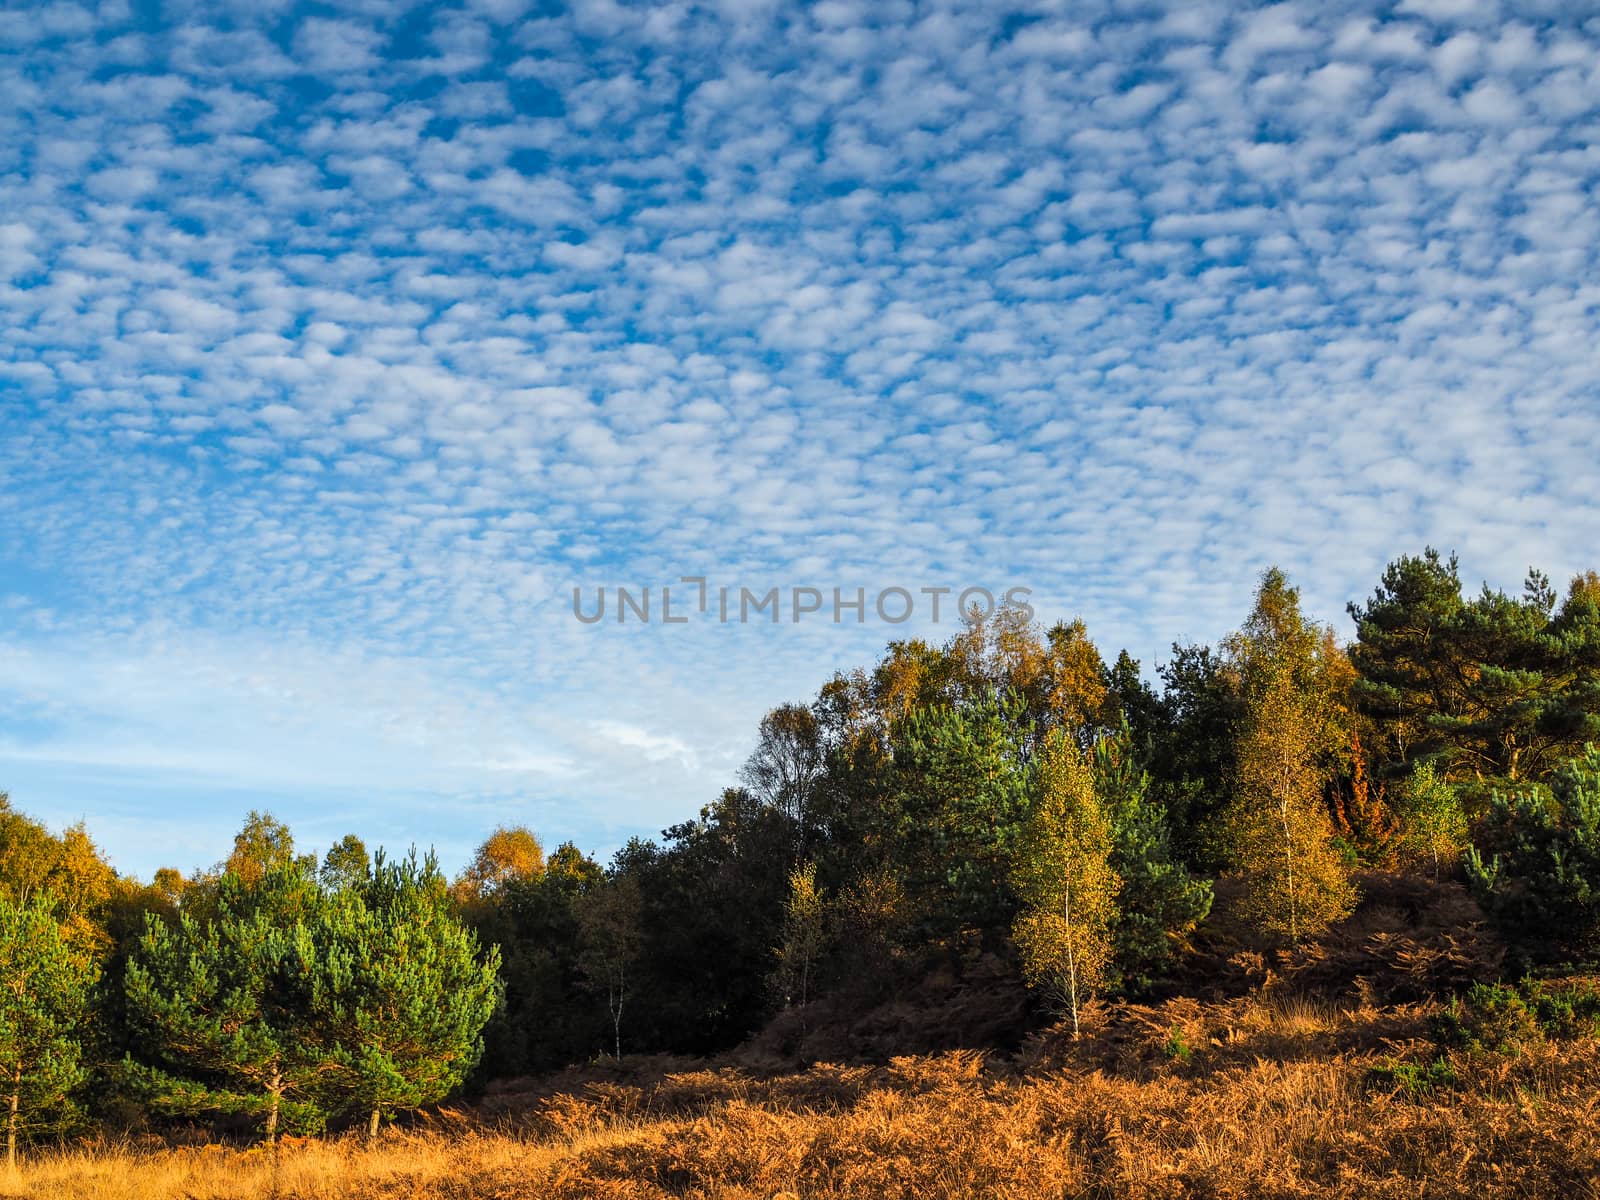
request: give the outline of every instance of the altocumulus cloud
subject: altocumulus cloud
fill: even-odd
[[[569,616],[572,586],[668,584],[684,573],[755,586],[1030,586],[1043,616],[1083,614],[1100,642],[1155,660],[1173,638],[1214,638],[1241,615],[1256,570],[1280,562],[1328,618],[1368,589],[1387,556],[1431,542],[1461,550],[1467,575],[1514,585],[1531,562],[1561,574],[1592,563],[1595,493],[1600,24],[1589,5],[1435,0],[1327,5],[896,3],[544,4],[483,0],[453,6],[268,4],[32,6],[0,16],[0,320],[0,786],[53,820],[85,816],[133,869],[215,859],[246,803],[270,803],[312,843],[346,831],[440,845],[452,863],[495,821],[518,820],[601,847],[683,816],[731,778],[761,712],[910,627],[584,627]]]

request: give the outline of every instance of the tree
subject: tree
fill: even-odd
[[[1276,566],[1262,573],[1251,613],[1241,629],[1224,640],[1225,663],[1241,701],[1240,726],[1248,723],[1266,691],[1285,684],[1294,694],[1300,728],[1312,765],[1326,780],[1348,767],[1353,728],[1350,695],[1357,676],[1347,653],[1340,647],[1331,628],[1307,618],[1301,611],[1299,592]]]
[[[269,873],[294,863],[294,841],[289,827],[265,811],[250,810],[243,827],[235,836],[233,850],[223,864],[224,871],[235,876],[247,886],[256,883]]]
[[[512,883],[534,878],[544,871],[544,854],[538,838],[524,826],[500,826],[478,848],[470,864],[457,879],[454,890],[458,899],[465,904],[480,900]]]
[[[319,873],[319,880],[324,889],[333,892],[360,886],[368,881],[371,871],[371,859],[362,840],[354,834],[347,834],[326,851]]]
[[[1028,731],[1011,701],[994,696],[957,708],[942,706],[914,711],[899,727],[894,744],[892,789],[877,834],[903,881],[907,897],[923,909],[925,931],[932,940],[951,938],[964,930],[1004,933],[1016,913],[1016,899],[1009,868],[1026,818],[1028,804],[1023,768]]]
[[[1591,746],[1556,772],[1548,797],[1534,787],[1507,794],[1495,793],[1477,834],[1478,845],[1468,850],[1466,863],[1469,885],[1487,913],[1506,933],[1514,948],[1524,959],[1547,960],[1566,956],[1589,957],[1600,953],[1600,749]]]
[[[1013,930],[1029,985],[1044,989],[1071,1014],[1075,1038],[1079,1033],[1081,1008],[1104,978],[1113,954],[1112,927],[1116,917],[1116,897],[1121,881],[1111,866],[1112,840],[1109,822],[1096,794],[1092,774],[1074,742],[1059,730],[1046,741],[1037,763],[1031,808],[1014,866],[1015,887],[1026,905]]]
[[[1576,747],[1600,741],[1600,572],[1590,570],[1577,574],[1570,582],[1567,596],[1547,630],[1549,655],[1562,674],[1562,685],[1549,710],[1543,716],[1544,725],[1558,737],[1560,745],[1573,748],[1574,755],[1580,752]]]
[[[818,964],[826,945],[826,903],[816,883],[816,865],[808,862],[789,873],[789,895],[785,902],[782,940],[775,949],[774,989],[786,1007],[792,1004],[805,1006],[811,998]]]
[[[380,852],[368,879],[340,891],[313,926],[309,1025],[313,1037],[332,1048],[329,1057],[338,1070],[330,1087],[368,1118],[368,1138],[375,1137],[382,1117],[438,1101],[460,1084],[481,1053],[481,1033],[499,1001],[498,950],[480,953],[476,938],[452,915],[447,887],[432,856],[419,865],[414,852],[403,860],[388,862]]]
[[[508,884],[489,899],[462,911],[482,945],[499,946],[504,1002],[485,1028],[481,1070],[490,1075],[541,1074],[592,1055],[605,1023],[593,1009],[579,966],[580,938],[578,911],[585,893],[604,879],[604,868],[568,842],[551,852],[543,874]]]
[[[251,882],[231,871],[220,878],[209,914],[203,919],[183,910],[171,925],[152,914],[125,971],[125,991],[130,1023],[159,1064],[135,1071],[153,1089],[158,1106],[175,1111],[217,1110],[261,1115],[266,1141],[273,1144],[285,1113],[304,1124],[318,1125],[326,1114],[322,1101],[334,1062],[327,1045],[314,1036],[310,1006],[319,964],[311,929],[326,901],[303,863],[289,861],[264,870]]]
[[[100,853],[81,823],[67,827],[59,836],[52,835],[43,824],[12,809],[7,795],[0,791],[0,894],[22,905],[41,898],[56,917],[69,945],[100,958],[111,948],[103,925],[107,909],[118,884],[116,874]]]
[[[727,789],[694,820],[673,825],[663,832],[663,845],[633,840],[614,858],[609,875],[637,887],[638,955],[627,967],[627,990],[630,1028],[636,1043],[681,1053],[707,1054],[742,1041],[770,1015],[772,948],[780,939],[788,872],[792,864],[791,830],[783,816],[742,788]],[[589,954],[584,975],[591,992],[607,990],[602,965]]]
[[[811,816],[811,792],[823,769],[825,753],[817,720],[811,710],[800,705],[786,704],[770,711],[761,719],[757,747],[741,771],[741,779],[752,794],[784,815],[792,824],[798,841],[807,834]]]
[[[1106,692],[1099,721],[1101,727],[1114,733],[1123,726],[1127,727],[1132,747],[1142,759],[1150,756],[1163,719],[1161,700],[1143,679],[1139,663],[1124,648],[1106,675]]]
[[[1167,814],[1178,856],[1196,869],[1217,870],[1223,865],[1216,834],[1221,814],[1228,809],[1234,784],[1237,726],[1242,717],[1242,703],[1235,678],[1220,655],[1207,646],[1173,644],[1173,658],[1159,669],[1164,687],[1151,746],[1152,796]]]
[[[1439,880],[1443,868],[1451,866],[1459,859],[1468,842],[1468,824],[1456,789],[1442,779],[1431,764],[1422,764],[1415,769],[1404,790],[1401,803],[1401,850],[1410,861],[1430,864],[1435,882]]]
[[[1208,881],[1197,879],[1172,854],[1165,814],[1150,796],[1149,781],[1136,756],[1132,731],[1125,719],[1118,729],[1096,741],[1091,760],[1096,791],[1112,830],[1111,868],[1122,881],[1112,928],[1114,981],[1127,988],[1146,989],[1170,965],[1183,940],[1211,910],[1212,888]]]
[[[1331,808],[1337,834],[1362,862],[1377,866],[1388,866],[1401,850],[1405,835],[1401,818],[1390,801],[1387,782],[1373,780],[1359,734],[1352,732],[1348,776],[1335,781],[1332,789]]]
[[[64,938],[62,928],[46,903],[40,897],[21,903],[0,894],[0,1095],[6,1099],[7,1163],[15,1171],[18,1141],[29,1129],[39,1126],[38,1115],[63,1105],[88,1075],[81,1062],[80,1032],[99,973],[93,958]]]
[[[1058,728],[1087,747],[1106,703],[1109,678],[1104,662],[1081,619],[1057,623],[1043,633],[1025,609],[1004,604],[987,619],[975,613],[964,614],[964,626],[939,653],[942,668],[932,674],[946,683],[942,696],[922,696],[920,707],[931,707],[941,701],[963,708],[977,704],[994,695],[1007,695],[1017,703],[1021,728],[1037,743]]]
[[[1237,752],[1238,795],[1229,825],[1232,860],[1243,872],[1246,887],[1244,909],[1263,932],[1285,936],[1293,945],[1349,913],[1355,896],[1348,870],[1335,849],[1331,825],[1321,798],[1313,720],[1307,716],[1303,695],[1286,669],[1280,669],[1252,699]]]
[[[638,880],[627,873],[614,870],[601,884],[586,895],[579,913],[582,940],[581,967],[591,990],[604,994],[608,1013],[611,1018],[615,1056],[620,1062],[622,1020],[627,1002],[632,994],[632,980],[641,945],[640,918],[641,901]]]
[[[1510,791],[1525,781],[1546,780],[1555,768],[1600,735],[1600,581],[1590,572],[1576,576],[1560,609],[1548,577],[1530,569],[1518,599],[1485,586],[1475,598],[1464,599],[1456,560],[1428,547],[1420,557],[1404,556],[1390,563],[1368,603],[1349,606],[1358,634],[1350,656],[1359,676],[1353,695],[1361,711],[1375,721],[1384,738],[1379,748],[1393,773],[1407,773],[1417,762],[1433,762],[1447,783],[1471,783],[1480,796],[1502,784]]]

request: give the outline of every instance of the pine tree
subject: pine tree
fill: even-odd
[[[1389,565],[1368,603],[1348,606],[1358,634],[1350,655],[1360,677],[1353,694],[1361,710],[1377,722],[1382,755],[1397,771],[1427,760],[1451,783],[1470,784],[1480,797],[1499,783],[1512,791],[1529,781],[1541,781],[1600,734],[1600,581],[1591,571],[1575,577],[1559,610],[1549,578],[1530,570],[1519,598],[1485,587],[1477,596],[1464,599],[1455,556],[1446,560],[1430,547],[1419,557],[1403,556]]]
[[[129,1021],[161,1065],[134,1069],[153,1090],[156,1106],[174,1111],[214,1110],[260,1115],[266,1140],[273,1144],[285,1115],[312,1127],[325,1119],[324,1089],[334,1062],[328,1046],[312,1035],[311,997],[317,960],[310,928],[327,902],[304,863],[282,860],[250,881],[230,872],[220,877],[206,917],[181,910],[174,924],[150,915],[124,975]]]
[[[1111,866],[1112,838],[1110,824],[1095,791],[1092,774],[1075,743],[1059,730],[1048,737],[1037,762],[1031,806],[1013,869],[1015,888],[1026,906],[1013,927],[1028,984],[1044,990],[1070,1014],[1077,1037],[1082,1008],[1104,979],[1113,954],[1112,928],[1117,915],[1116,898],[1121,881]]]
[[[375,1136],[383,1116],[438,1101],[460,1084],[479,1057],[482,1031],[499,1001],[499,950],[480,953],[476,938],[452,914],[447,886],[432,857],[419,864],[414,853],[398,862],[387,862],[380,851],[367,881],[340,891],[312,927],[312,961],[302,964],[311,982],[310,1036],[330,1048],[329,1057],[338,1069],[327,1086],[368,1118],[368,1137]]]
[[[41,898],[20,904],[0,894],[0,1092],[6,1106],[7,1165],[14,1171],[19,1140],[46,1112],[66,1106],[72,1093],[85,1079],[79,1035],[99,972],[91,956],[67,942],[54,914]]]
[[[920,907],[924,932],[930,940],[949,939],[969,930],[1002,934],[1016,915],[1016,900],[1009,869],[1025,822],[1028,805],[1023,764],[1025,743],[1020,709],[1008,699],[992,695],[963,707],[940,706],[914,711],[898,728],[894,742],[893,792],[880,810],[881,826],[875,831],[902,881],[908,898]]]
[[[1469,885],[1482,906],[1506,933],[1516,952],[1525,959],[1553,959],[1565,956],[1589,957],[1600,954],[1600,750],[1592,746],[1557,772],[1548,796],[1532,788],[1507,795],[1496,793],[1478,831],[1479,845],[1468,851],[1466,862]]]
[[[1135,758],[1132,732],[1124,716],[1117,731],[1096,741],[1092,759],[1095,786],[1112,829],[1111,867],[1122,880],[1113,930],[1115,982],[1132,989],[1148,988],[1172,960],[1183,939],[1210,911],[1213,889],[1208,881],[1197,879],[1172,854],[1165,813],[1149,796],[1149,778]]]

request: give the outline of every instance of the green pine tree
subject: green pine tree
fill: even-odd
[[[130,1023],[159,1064],[135,1068],[159,1110],[243,1112],[261,1117],[267,1143],[274,1142],[283,1119],[304,1127],[320,1126],[327,1112],[323,1100],[333,1059],[328,1046],[312,1034],[311,1003],[317,959],[311,930],[328,902],[304,863],[286,860],[263,870],[250,881],[230,872],[220,878],[205,918],[181,910],[172,924],[151,915],[125,971],[125,990]]]
[[[1540,789],[1527,789],[1508,795],[1496,793],[1478,831],[1478,845],[1468,851],[1466,863],[1469,884],[1487,913],[1501,926],[1519,957],[1536,960],[1600,955],[1600,750],[1592,746],[1557,772],[1547,797]]]
[[[85,1079],[79,1034],[99,972],[90,955],[68,944],[54,915],[41,899],[20,903],[0,894],[0,1096],[5,1096],[7,1164],[14,1171],[19,1138],[43,1126],[46,1113],[70,1111],[70,1095]]]
[[[1210,882],[1195,878],[1172,853],[1165,812],[1149,797],[1149,778],[1136,759],[1132,732],[1125,717],[1119,730],[1096,741],[1092,757],[1095,787],[1112,828],[1111,867],[1122,880],[1117,912],[1112,926],[1115,982],[1128,989],[1146,989],[1169,967],[1183,939],[1211,911],[1212,889]]]
[[[399,861],[387,862],[380,851],[367,882],[339,891],[312,930],[313,961],[304,965],[313,984],[311,1019],[315,1039],[330,1047],[330,1058],[339,1065],[330,1085],[344,1102],[367,1117],[369,1138],[376,1135],[382,1117],[438,1101],[459,1085],[477,1061],[482,1048],[481,1033],[500,1000],[498,949],[481,954],[476,937],[452,914],[448,887],[432,856],[420,864],[414,853]]]
[[[1023,715],[1011,699],[994,695],[961,707],[938,706],[915,710],[897,731],[894,743],[894,791],[883,813],[885,827],[878,831],[909,897],[921,908],[923,932],[931,940],[947,939],[965,930],[1004,932],[1017,911],[1009,867],[1025,823],[1028,806],[1022,763],[1025,757]]]

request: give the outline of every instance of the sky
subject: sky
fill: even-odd
[[[762,712],[876,656],[890,638],[953,634],[949,597],[936,624],[925,588],[1023,588],[1042,621],[1081,615],[1109,658],[1125,645],[1152,676],[1174,641],[1213,641],[1243,620],[1258,572],[1278,563],[1340,634],[1388,560],[1430,544],[1459,553],[1466,581],[1516,589],[1529,565],[1563,578],[1596,563],[1600,426],[1600,5],[1582,0],[1407,0],[1385,4],[672,2],[135,4],[10,6],[0,20],[0,790],[54,826],[81,819],[122,871],[215,863],[249,808],[270,808],[312,849],[354,830],[371,844],[435,846],[452,870],[497,823],[519,823],[599,853],[693,815],[735,779]],[[616,587],[652,590],[651,620],[577,620]],[[740,589],[780,588],[781,619],[736,620]],[[817,588],[823,611],[793,619],[793,588]]]

